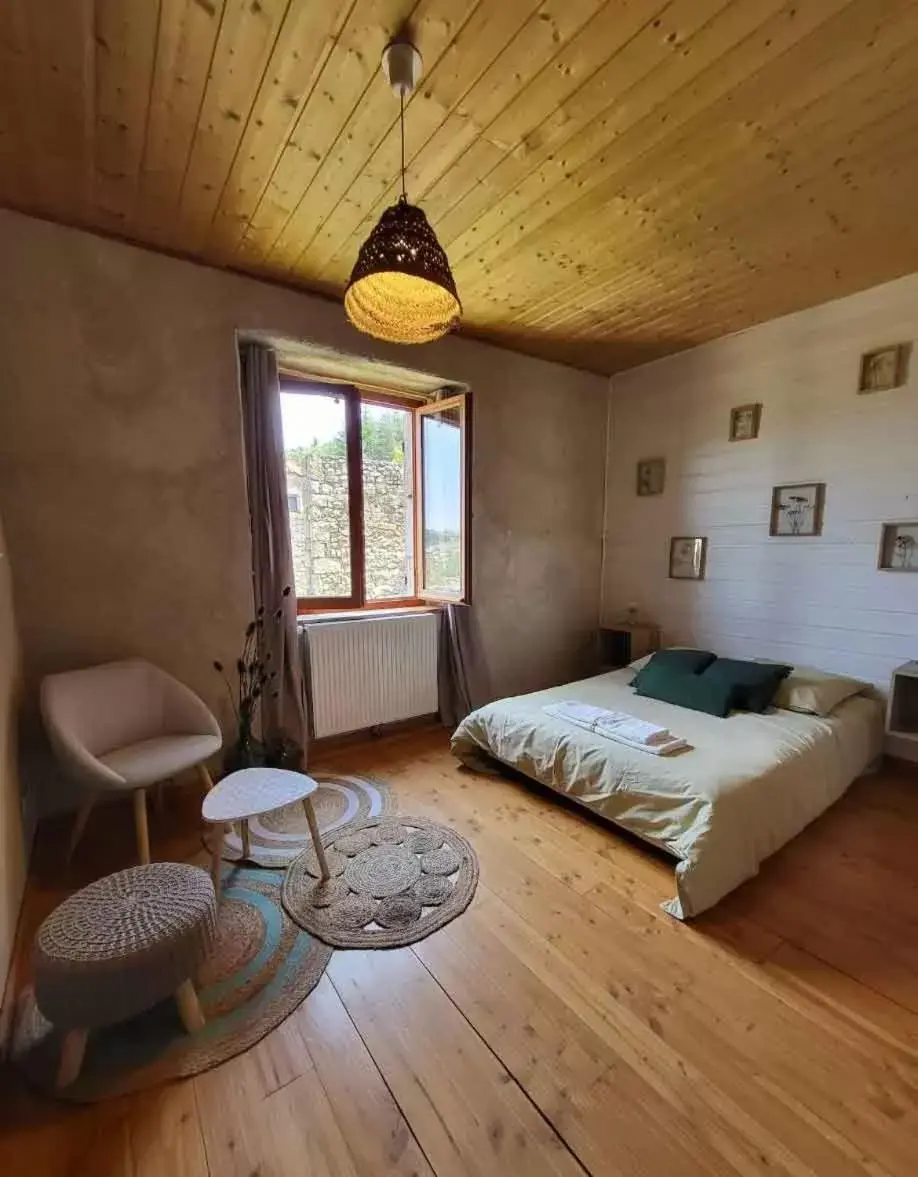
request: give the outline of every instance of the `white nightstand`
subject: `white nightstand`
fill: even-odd
[[[918,661],[910,661],[899,667],[892,674],[887,710],[886,729],[888,734],[899,739],[912,741],[918,744]]]

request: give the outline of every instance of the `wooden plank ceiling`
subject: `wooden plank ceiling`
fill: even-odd
[[[408,105],[409,195],[424,207],[450,257],[465,309],[463,330],[524,351],[607,373],[917,269],[918,2],[911,0],[247,0],[5,0],[0,7],[0,203],[216,264],[340,295],[362,239],[397,191],[397,105],[379,70],[380,51],[407,20],[425,64],[422,86]]]

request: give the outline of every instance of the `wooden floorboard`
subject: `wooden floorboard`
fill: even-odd
[[[190,1080],[83,1109],[36,1098],[7,1070],[0,1089],[0,1172],[21,1177],[286,1177],[290,1175],[445,1177],[487,1174],[564,1177],[916,1177],[918,1161],[918,777],[894,767],[857,783],[839,803],[764,867],[760,875],[692,924],[677,923],[659,909],[673,889],[672,863],[532,785],[458,768],[441,732],[432,730],[341,749],[325,757],[325,766],[388,781],[403,813],[437,818],[471,839],[481,860],[480,887],[467,913],[411,948],[379,952],[336,952],[320,984],[297,1011],[250,1052]],[[73,866],[61,866],[62,826],[42,830],[23,912],[24,941],[47,911],[73,888],[129,862],[133,847],[128,807],[115,805],[95,815]],[[199,849],[195,792],[175,789],[151,830],[155,858],[189,858]]]

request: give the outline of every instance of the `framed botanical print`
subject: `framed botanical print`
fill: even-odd
[[[641,459],[637,464],[637,470],[636,487],[638,496],[642,497],[662,494],[665,486],[666,463],[664,458]]]
[[[809,537],[821,535],[822,529],[825,489],[825,483],[778,486],[773,489],[770,528],[770,536]]]
[[[905,382],[907,362],[907,345],[897,344],[871,351],[861,356],[858,392],[863,394],[894,389]]]
[[[743,441],[756,439],[759,435],[762,407],[760,403],[735,406],[731,411],[729,441]]]
[[[707,537],[673,537],[670,542],[669,575],[670,579],[685,579],[700,580],[704,578],[706,563]]]

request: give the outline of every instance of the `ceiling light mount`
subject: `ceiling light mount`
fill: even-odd
[[[462,309],[447,258],[422,210],[409,202],[406,193],[405,99],[413,93],[421,76],[421,55],[407,37],[398,36],[385,47],[382,57],[382,69],[400,103],[401,193],[397,203],[385,210],[371,233],[361,247],[344,296],[345,313],[356,329],[380,339],[406,344],[428,342],[441,337],[458,324]]]
[[[397,37],[386,46],[382,55],[382,68],[388,82],[396,97],[403,98],[410,96],[414,91],[421,76],[422,66],[422,57],[416,47],[405,37]]]

